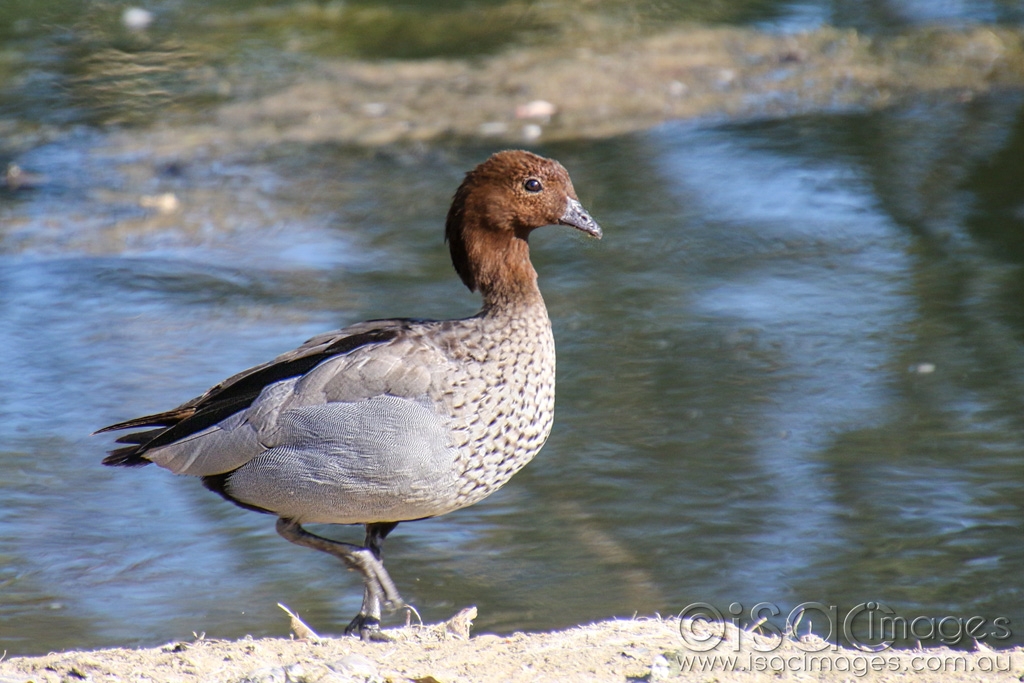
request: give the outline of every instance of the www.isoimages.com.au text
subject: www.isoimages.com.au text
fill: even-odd
[[[681,672],[721,673],[742,672],[800,673],[820,673],[839,672],[861,677],[880,672],[909,673],[967,673],[1010,672],[1012,668],[1012,655],[995,653],[979,655],[905,653],[901,655],[892,653],[873,655],[819,654],[806,653],[794,654],[771,654],[753,653],[734,655],[682,654],[677,652],[669,666],[678,667]]]

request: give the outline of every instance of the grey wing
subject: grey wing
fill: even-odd
[[[300,347],[279,356],[270,362],[248,369],[225,380],[201,395],[169,411],[132,419],[100,429],[97,433],[147,427],[153,428],[127,434],[117,439],[118,443],[132,444],[112,451],[102,462],[109,466],[141,466],[149,464],[148,451],[189,439],[215,425],[230,424],[228,418],[249,407],[267,387],[281,381],[302,376],[326,360],[347,354],[356,349],[373,346],[398,338],[424,321],[396,319],[371,321],[315,337]]]
[[[213,488],[235,502],[303,521],[346,523],[413,519],[447,512],[456,496],[458,451],[452,444],[449,422],[441,405],[433,398],[449,364],[440,351],[404,338],[329,359],[302,376],[268,385],[249,408],[180,441],[148,451],[145,457],[177,473],[208,477],[219,475]]]

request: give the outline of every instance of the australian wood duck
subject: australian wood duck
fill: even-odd
[[[555,355],[551,326],[529,256],[528,237],[533,229],[552,224],[569,225],[600,239],[602,230],[579,203],[567,171],[557,162],[521,150],[497,153],[468,173],[455,195],[445,225],[453,266],[468,289],[482,293],[483,309],[473,317],[455,320],[388,319],[365,322],[319,336],[269,362],[241,372],[171,411],[114,424],[99,431],[145,428],[117,439],[126,446],[113,450],[103,463],[114,466],[140,466],[153,462],[178,474],[200,476],[205,486],[244,508],[278,515],[277,532],[294,543],[330,553],[364,576],[364,600],[360,611],[345,631],[378,638],[381,609],[404,604],[380,557],[383,540],[399,523],[441,515],[477,502],[494,492],[538,453],[549,434],[553,422]],[[366,533],[363,546],[326,539],[304,530],[303,523],[364,524]]]

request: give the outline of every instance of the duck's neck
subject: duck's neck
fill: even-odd
[[[478,236],[472,248],[479,249],[474,260],[474,281],[484,300],[484,312],[511,312],[537,307],[543,309],[544,303],[537,282],[537,274],[530,261],[529,248],[527,239],[506,234],[494,234],[484,233]]]

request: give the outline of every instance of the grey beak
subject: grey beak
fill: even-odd
[[[600,239],[603,234],[602,229],[583,207],[580,202],[574,199],[569,199],[567,205],[565,212],[559,221],[560,224],[574,227],[596,238]]]

